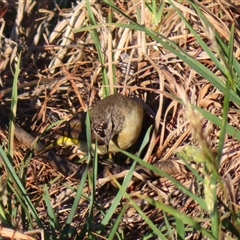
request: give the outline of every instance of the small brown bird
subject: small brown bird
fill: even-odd
[[[118,94],[114,94],[107,97],[96,104],[93,108],[89,110],[93,143],[92,144],[92,148],[95,149],[95,142],[94,138],[98,140],[98,150],[97,148],[99,154],[114,153],[119,151],[119,148],[124,150],[128,148],[134,144],[138,138],[142,128],[143,119],[144,111],[142,105],[138,100],[134,99]],[[71,134],[70,138],[63,137],[58,140],[58,145],[77,145],[81,151],[86,152],[87,151],[86,133],[82,130],[80,136],[77,136],[74,131],[84,127],[84,122],[82,121],[85,117],[76,116],[67,124]]]

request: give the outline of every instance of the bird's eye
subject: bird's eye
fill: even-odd
[[[101,138],[104,139],[106,136],[107,125],[106,123],[102,123],[99,125],[94,126],[94,130],[97,135]]]

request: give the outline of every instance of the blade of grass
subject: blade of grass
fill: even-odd
[[[129,206],[129,203],[126,203],[118,216],[117,219],[114,224],[112,228],[108,237],[108,240],[110,240],[117,239],[115,237],[117,233],[118,229],[119,226],[121,222],[123,217]]]
[[[71,225],[73,221],[75,214],[79,205],[80,200],[82,196],[82,194],[86,181],[89,169],[88,166],[87,166],[82,175],[81,181],[77,191],[76,194],[72,207],[66,222],[65,225],[65,226],[61,234],[61,239],[71,239],[75,234],[75,229],[72,228]],[[85,228],[83,228],[81,232],[82,235],[85,236]]]
[[[146,201],[150,204],[170,214],[176,218],[177,218],[185,224],[187,224],[191,226],[196,230],[200,231],[204,236],[208,237],[208,239],[211,239],[215,240],[219,238],[215,238],[210,232],[206,230],[196,221],[192,218],[182,213],[171,207],[161,203],[153,200],[153,199],[140,195],[138,195],[140,198]]]
[[[170,220],[168,215],[167,217],[167,215],[163,210],[164,221],[166,225],[166,227],[168,234],[169,239],[172,238],[170,239],[174,239],[173,233],[172,232],[172,228],[169,222]],[[177,225],[177,222],[176,223]]]
[[[111,206],[105,216],[101,223],[102,227],[100,230],[101,232],[104,231],[105,226],[108,224],[111,218],[120,202],[121,198],[123,197],[123,193],[120,191],[119,191],[116,196]],[[126,177],[122,185],[122,187],[125,191],[129,186],[129,184],[132,178],[134,171],[137,162],[135,160],[132,165],[127,176]],[[144,148],[148,142],[150,137],[150,133],[152,128],[150,127],[145,135],[144,139],[141,145],[139,152],[141,153],[141,152]]]
[[[103,81],[103,85],[109,86],[109,82],[108,80],[106,68],[104,67],[105,61],[104,55],[102,51],[101,42],[100,42],[97,30],[96,29],[98,28],[93,28],[95,29],[89,30],[89,31],[92,38],[94,42],[94,44],[96,48],[98,53],[98,57],[100,61],[102,69]],[[89,1],[86,1],[86,5],[88,12],[89,20],[91,24],[92,25],[96,26],[96,21],[94,15],[92,11],[91,5]],[[110,92],[109,88],[105,88],[103,89],[106,97],[107,96],[111,93]]]
[[[90,233],[93,231],[93,224],[92,224],[94,221],[94,210],[96,191],[96,184],[98,176],[98,162],[97,145],[97,139],[96,141],[96,146],[95,150],[93,163],[93,167],[92,171],[90,171],[88,175],[90,190],[91,188],[91,193],[89,207],[89,214],[87,220],[87,230],[89,233],[89,239],[93,239]]]
[[[184,222],[177,218],[176,219],[176,223],[177,231],[178,239],[185,239],[186,234],[185,231]],[[173,237],[172,239],[174,239]]]
[[[0,147],[0,154],[3,160],[10,178],[14,183],[14,188],[13,185],[11,185],[9,186],[16,195],[17,198],[21,205],[24,209],[25,212],[29,214],[30,212],[32,216],[33,216],[39,227],[39,228],[43,228],[43,226],[40,219],[39,218],[37,212],[30,199],[27,193],[25,188],[22,184],[13,167],[10,160],[8,158],[4,152],[1,146]],[[32,222],[33,221],[30,221],[30,224],[33,228]],[[30,215],[28,215],[29,219],[31,219]]]
[[[129,201],[129,202],[136,210],[145,222],[147,223],[154,233],[155,234],[159,237],[162,237],[159,239],[162,239],[167,240],[167,239],[162,233],[155,225],[146,215],[135,202],[135,201],[131,199],[130,195],[126,192],[126,190],[123,185],[122,187],[115,179],[113,179],[114,183],[118,186],[119,190]]]
[[[57,235],[56,234],[60,229],[59,221],[58,220],[55,214],[51,205],[51,202],[47,186],[45,184],[44,189],[44,191],[43,198],[45,202],[47,207],[47,211],[50,223],[51,231],[51,238],[53,239],[57,239]]]
[[[21,54],[20,54],[17,59],[16,68],[14,75],[13,86],[12,85],[11,108],[9,132],[9,147],[8,152],[10,157],[13,158],[13,152],[14,134],[14,127],[16,116],[17,107],[18,95],[18,89],[17,85],[18,83],[18,79],[20,72]]]
[[[119,150],[123,153],[132,159],[136,162],[137,162],[141,165],[142,165],[146,168],[158,174],[159,175],[168,179],[184,193],[191,197],[193,199],[199,204],[201,208],[206,209],[207,209],[205,202],[202,198],[198,197],[181,184],[174,178],[169,175],[160,169],[146,162],[142,161],[143,160],[123,150]]]
[[[227,81],[226,88],[224,94],[223,114],[220,137],[219,138],[219,142],[217,158],[218,166],[220,166],[222,155],[222,153],[225,141],[226,134],[227,130],[226,131],[228,120],[229,103],[230,99],[230,87],[232,84],[230,83],[234,81],[232,73],[232,67],[233,55],[233,51],[234,31],[234,25],[232,25],[230,41],[229,46],[229,53],[228,57],[229,61],[227,67],[226,65],[227,77]]]

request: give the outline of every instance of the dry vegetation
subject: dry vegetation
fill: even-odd
[[[225,82],[226,78],[189,30],[186,24],[170,3],[162,0],[158,5],[163,13],[154,14],[144,1],[116,1],[116,5],[126,16],[101,1],[92,1],[88,9],[85,1],[58,1],[58,6],[52,1],[11,1],[5,2],[0,0],[1,27],[0,44],[0,70],[1,74],[0,85],[0,117],[11,117],[11,94],[17,58],[20,58],[20,73],[18,80],[17,124],[35,137],[41,137],[45,142],[54,139],[59,126],[55,126],[45,133],[47,127],[57,120],[68,120],[78,112],[85,111],[102,97],[115,91],[130,96],[134,95],[144,100],[147,112],[142,136],[139,142],[139,146],[148,127],[154,124],[147,150],[140,157],[150,163],[173,160],[175,168],[180,171],[172,176],[189,190],[200,197],[204,198],[203,185],[189,169],[184,169],[185,162],[175,155],[186,146],[194,145],[201,149],[204,143],[215,157],[220,141],[221,127],[189,108],[190,103],[208,111],[221,119],[223,112],[224,93],[198,72],[155,40],[145,32],[123,27],[113,23],[134,25],[134,22],[152,31],[159,33],[161,37],[170,40],[217,76],[220,81]],[[79,180],[62,175],[36,156],[31,156],[24,145],[15,140],[13,158],[15,170],[24,183],[27,192],[46,231],[50,233],[52,239],[59,237],[61,230],[65,227],[79,184]],[[166,220],[171,225],[175,220],[170,214],[166,217],[161,210],[142,200],[139,195],[146,196],[170,206],[193,218],[205,218],[206,222],[199,220],[203,228],[210,229],[211,221],[208,214],[190,197],[182,192],[169,178],[157,177],[151,179],[133,182],[127,191],[146,215],[163,234],[167,234]],[[227,214],[231,211],[238,213],[240,201],[239,178],[240,178],[239,141],[234,132],[225,136],[220,172],[225,185],[218,188],[219,203],[219,211],[234,222],[233,218]],[[230,41],[231,25],[235,22],[234,48],[234,57],[239,61],[239,30],[238,26],[240,10],[240,5],[218,0],[219,1],[201,1],[197,4],[226,44]],[[124,207],[128,205],[117,230],[125,237],[118,239],[142,239],[153,231],[125,195],[109,221],[114,224]],[[86,240],[91,235],[97,239],[107,239],[112,229],[110,222],[103,232],[98,233],[104,215],[111,206],[118,191],[117,187],[103,180],[104,184],[96,190],[95,200],[96,204],[93,210],[91,231],[85,236]],[[176,1],[176,6],[208,47],[218,56],[212,30],[204,25],[188,1]],[[79,234],[84,233],[83,229],[89,219],[89,199],[85,197],[80,199],[75,215],[71,223],[72,228]],[[4,231],[13,229],[23,233],[30,229],[29,225],[24,223],[21,206],[13,195],[13,203],[17,209],[16,218],[2,223],[2,236],[7,236]],[[237,132],[239,128],[239,105],[231,101],[227,121]],[[49,210],[42,194],[46,192],[48,186],[50,202],[60,224],[54,234],[50,225]],[[57,153],[68,161],[79,161],[79,157],[72,148],[56,148]],[[0,141],[3,148],[7,149],[10,136],[2,121],[0,125]],[[191,228],[187,234],[188,239],[208,239],[201,231]],[[205,175],[207,170],[202,168],[203,164],[192,158],[193,153],[190,157],[199,173]],[[1,162],[2,182],[7,181],[9,173]],[[232,236],[226,227],[222,227],[220,233],[222,239]],[[86,183],[82,192],[87,196],[91,196],[92,190]],[[39,225],[34,220],[32,229],[38,229]],[[177,239],[177,230],[172,232],[173,239]],[[29,166],[22,169],[24,160]],[[40,234],[35,234],[34,238],[41,239]],[[233,223],[239,234],[239,226]],[[125,158],[120,154],[119,159]],[[154,115],[154,120],[149,115]],[[153,234],[152,239],[157,239]]]

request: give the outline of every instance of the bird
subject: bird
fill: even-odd
[[[140,134],[142,127],[144,115],[144,110],[142,104],[139,100],[127,97],[123,95],[116,93],[105,98],[97,103],[94,107],[89,110],[92,143],[91,147],[93,151],[96,147],[96,140],[98,144],[97,149],[98,154],[114,153],[119,152],[119,149],[125,150],[132,146],[137,140]],[[85,123],[86,115],[85,113],[81,113],[72,118],[66,125],[65,129],[61,137],[57,140],[57,145],[62,146],[66,146],[73,145],[77,146],[80,151],[87,152],[88,146],[86,139],[86,127]]]

